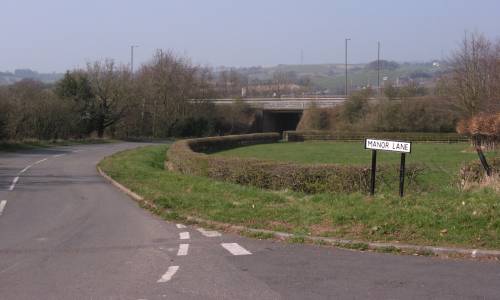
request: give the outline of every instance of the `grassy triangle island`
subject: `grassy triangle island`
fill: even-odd
[[[407,195],[403,200],[397,194],[397,171],[398,155],[382,152],[379,158],[381,173],[379,179],[380,190],[374,198],[367,194],[367,181],[369,172],[370,152],[365,150],[362,141],[333,141],[279,142],[278,134],[255,134],[250,135],[181,140],[170,146],[164,145],[126,151],[105,159],[100,165],[106,173],[160,207],[169,210],[168,218],[198,217],[208,220],[245,226],[251,228],[266,229],[308,236],[332,237],[359,240],[488,249],[500,249],[500,218],[498,184],[484,185],[483,181],[464,185],[465,175],[463,166],[477,165],[477,155],[469,143],[414,142],[412,154],[408,156]],[[486,156],[497,171],[499,166],[498,151],[489,151]],[[479,167],[475,171],[484,174]]]

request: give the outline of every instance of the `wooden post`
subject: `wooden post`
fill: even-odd
[[[488,177],[490,177],[492,172],[491,173],[491,169],[487,162],[486,158],[480,146],[476,147],[476,152],[477,152],[482,165],[486,172]]]

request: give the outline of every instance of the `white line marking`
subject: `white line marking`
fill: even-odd
[[[58,158],[59,157],[67,155],[65,154],[59,154],[57,155],[53,155],[54,158]]]
[[[186,239],[190,239],[190,235],[189,232],[183,232],[179,233],[179,236],[181,240]]]
[[[23,169],[18,173],[21,174],[25,172],[33,166],[34,165],[29,165]]]
[[[186,228],[186,226],[182,224],[176,224],[176,225],[178,229],[182,229]]]
[[[252,253],[247,250],[236,243],[221,243],[222,248],[223,247],[232,254],[235,255],[251,255]]]
[[[171,279],[178,270],[179,268],[179,266],[170,266],[166,272],[157,282],[160,283],[164,283],[170,281]]]
[[[186,256],[188,254],[189,244],[180,244],[179,247],[178,251],[177,256]]]
[[[34,163],[33,165],[35,165],[39,164],[48,160],[49,159],[46,158],[42,159]]]
[[[1,216],[7,203],[7,200],[2,200],[0,203],[0,216]]]
[[[219,232],[215,231],[208,231],[202,228],[198,228],[197,230],[203,235],[206,237],[219,237],[222,235]]]
[[[13,191],[19,179],[19,176],[16,176],[13,181],[9,188],[9,191]]]

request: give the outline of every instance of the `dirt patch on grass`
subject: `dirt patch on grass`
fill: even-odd
[[[294,225],[281,221],[271,221],[266,223],[268,227],[275,231],[281,231],[288,232],[294,229],[295,227]]]
[[[337,233],[338,229],[338,228],[334,227],[331,221],[325,219],[322,223],[309,226],[309,230],[312,236],[333,236]]]

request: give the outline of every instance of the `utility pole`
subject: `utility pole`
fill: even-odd
[[[348,52],[347,54],[348,48],[347,49],[348,43],[348,41],[352,39],[348,38],[346,38],[345,41],[345,95],[347,98],[348,94],[348,71],[347,67],[348,61]]]
[[[304,61],[304,54],[303,49],[301,49],[300,58],[300,64],[303,65]]]
[[[140,47],[137,45],[132,45],[130,46],[131,52],[131,59],[130,66],[131,72],[133,75],[134,71],[134,48]]]
[[[377,95],[380,96],[380,65],[380,40],[378,43],[378,47],[377,64],[377,70],[378,84],[378,88]]]

